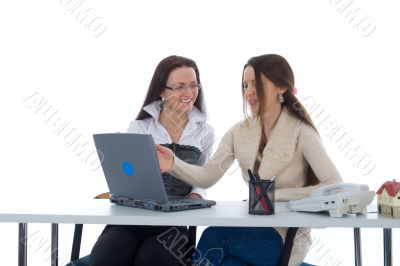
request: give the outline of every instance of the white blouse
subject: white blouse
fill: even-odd
[[[201,152],[200,165],[204,164],[210,157],[212,150],[214,139],[214,131],[212,127],[206,123],[207,118],[205,113],[201,113],[195,106],[188,115],[188,122],[182,134],[178,144],[185,145],[189,145],[198,148]],[[160,144],[173,143],[167,131],[159,122],[159,117],[161,110],[161,101],[156,101],[151,103],[142,109],[151,115],[151,117],[140,120],[135,120],[131,121],[127,131],[128,133],[151,134],[156,144]],[[199,194],[204,198],[206,197],[206,192],[204,188],[193,187],[191,192]]]

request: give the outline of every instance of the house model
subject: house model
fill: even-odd
[[[395,218],[400,219],[400,182],[397,183],[395,179],[392,181],[388,181],[383,184],[376,193],[377,194],[378,208],[378,212],[379,214]]]

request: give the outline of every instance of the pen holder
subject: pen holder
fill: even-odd
[[[275,200],[274,196],[275,188],[275,180],[249,180],[249,214],[264,215],[273,215],[275,212]]]

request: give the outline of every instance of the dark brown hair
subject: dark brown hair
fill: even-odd
[[[244,97],[245,90],[243,81],[244,77],[244,71],[246,67],[250,66],[254,69],[256,90],[259,104],[260,107],[256,116],[260,119],[262,114],[266,109],[265,95],[261,79],[261,75],[263,75],[273,83],[277,88],[285,88],[286,90],[283,95],[284,99],[284,103],[282,103],[282,107],[286,107],[290,115],[291,115],[299,119],[314,129],[318,133],[316,128],[306,109],[305,108],[293,93],[295,80],[293,72],[287,60],[281,56],[276,54],[267,54],[250,58],[243,68],[242,81],[243,110],[246,117],[249,117],[247,113],[247,103]],[[314,185],[319,183],[318,179],[309,165],[308,176],[305,186]]]
[[[165,89],[166,83],[171,72],[177,68],[186,67],[193,68],[196,74],[197,83],[201,84],[200,80],[200,76],[198,68],[195,62],[191,59],[184,57],[180,56],[172,55],[160,61],[155,70],[148,89],[147,94],[136,120],[142,120],[151,116],[142,108],[153,102],[161,99],[160,95]],[[205,107],[203,93],[201,88],[198,92],[198,95],[194,104],[202,113],[205,113]]]

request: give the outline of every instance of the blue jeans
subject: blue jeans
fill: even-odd
[[[258,266],[277,266],[283,249],[283,240],[277,231],[273,228],[241,227],[208,227],[203,233],[201,237],[193,257],[194,264],[200,266],[215,266],[219,265],[230,266],[243,266],[247,265]]]

